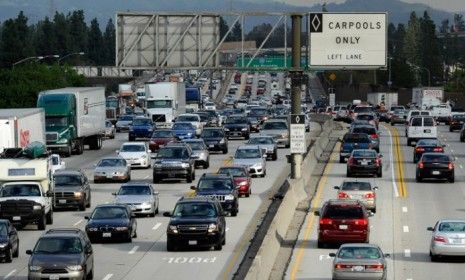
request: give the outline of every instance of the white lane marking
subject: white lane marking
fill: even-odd
[[[452,154],[454,151],[452,148],[451,150]]]
[[[404,251],[404,255],[406,258],[410,258],[411,257],[411,253],[410,249],[405,249]]]
[[[392,184],[394,191],[395,197],[399,197],[399,194],[397,185],[395,177],[395,171],[393,157],[393,144],[392,135],[390,131],[390,129],[385,129],[388,131],[390,142],[390,154],[389,152],[390,158],[390,163],[392,175]]]
[[[403,213],[407,213],[408,211],[407,207],[402,207],[402,211]]]
[[[226,232],[229,231],[229,227],[228,226],[225,230]]]
[[[458,159],[458,157],[455,157],[455,161],[459,160]]]
[[[76,226],[83,222],[83,221],[81,218],[80,220],[73,224],[73,226]]]
[[[149,177],[149,175],[148,175],[144,177],[144,179],[148,179]]]
[[[463,165],[459,165],[460,168],[463,169]]]
[[[404,233],[408,233],[409,231],[409,227],[407,226],[403,226],[403,231]]]
[[[161,223],[158,223],[154,225],[152,229],[153,230],[157,230],[161,225]]]
[[[11,276],[16,272],[16,269],[13,270],[6,275],[3,279],[7,279]]]
[[[101,280],[109,280],[113,275],[114,274],[108,274]]]
[[[105,201],[105,204],[109,204],[109,201]]]
[[[135,246],[127,253],[132,254],[133,254],[138,250],[139,246]]]

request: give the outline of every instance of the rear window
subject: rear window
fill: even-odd
[[[341,190],[345,190],[360,191],[371,191],[371,184],[367,182],[344,182],[341,188]]]
[[[361,113],[372,112],[373,110],[373,108],[371,107],[355,107],[354,110],[355,113]]]
[[[434,122],[433,118],[424,118],[424,126],[434,126]]]
[[[345,259],[377,259],[381,258],[381,254],[379,250],[375,248],[365,247],[344,247],[346,248],[341,248],[338,255],[338,258]]]
[[[416,116],[420,115],[420,112],[418,111],[412,111],[411,114],[411,116]]]
[[[354,133],[361,133],[372,134],[376,134],[376,130],[375,128],[367,127],[354,127],[353,130]]]
[[[411,124],[411,126],[415,127],[419,127],[422,126],[422,119],[420,118],[413,118]]]
[[[357,206],[346,206],[333,205],[326,207],[325,211],[323,215],[323,218],[336,219],[362,219],[364,218],[364,214],[362,208]]]
[[[450,159],[448,155],[440,154],[423,154],[422,159],[423,162],[449,162]]]
[[[358,115],[357,118],[359,120],[373,120],[374,118],[374,116],[372,115]]]
[[[368,136],[367,134],[346,134],[344,137],[343,141],[346,143],[371,143],[371,141]]]
[[[353,152],[353,156],[356,157],[376,157],[376,151],[372,150],[354,150]]]
[[[420,115],[425,116],[429,116],[430,114],[430,112],[426,111],[422,111],[420,114]]]

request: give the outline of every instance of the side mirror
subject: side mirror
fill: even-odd
[[[114,151],[118,154],[119,154],[119,150]]]
[[[392,256],[389,254],[384,254],[385,259],[386,258],[390,258]]]
[[[427,227],[427,231],[434,231],[434,228],[432,227]]]
[[[85,221],[86,220],[89,220],[90,219],[89,216],[84,216]]]
[[[85,251],[86,254],[92,254],[93,252],[92,248],[90,247],[88,247]]]
[[[383,155],[381,154],[377,155],[381,158],[383,158]]]
[[[171,217],[172,215],[172,213],[170,212],[164,212],[163,215],[165,217]]]
[[[340,187],[338,186],[334,186],[334,189],[339,190],[340,190]]]
[[[196,190],[196,186],[190,186],[191,191],[192,190]]]
[[[316,216],[320,216],[320,212],[321,211],[317,210],[315,211],[314,212],[315,217]]]
[[[31,250],[26,250],[26,254],[28,255],[32,255],[33,251]]]
[[[152,152],[150,149],[146,151],[149,153],[153,153]]]
[[[115,196],[118,194],[115,192],[113,192],[112,195]]]
[[[372,188],[375,190],[377,190],[380,189],[376,186]]]
[[[332,257],[336,257],[336,253],[329,253],[329,256]]]
[[[47,191],[45,195],[48,197],[53,197],[54,195],[54,193],[53,192],[49,190],[50,191]]]
[[[374,215],[374,213],[370,211],[368,211],[368,217],[373,217]]]
[[[115,125],[112,125],[111,128],[115,128]]]

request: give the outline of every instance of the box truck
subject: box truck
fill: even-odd
[[[392,107],[391,106],[399,104],[398,103],[398,93],[396,92],[387,92],[389,93],[381,92],[376,92],[372,93],[368,93],[367,96],[367,102],[374,106],[383,106],[388,109]]]
[[[146,84],[146,113],[156,124],[156,128],[171,128],[173,121],[177,116],[186,112],[186,89],[184,83],[174,82],[159,82],[161,83],[150,84]]]
[[[64,88],[45,91],[39,93],[37,107],[43,108],[45,112],[46,138],[47,149],[69,156],[74,152],[76,154],[82,154],[84,149],[84,145],[89,145],[90,150],[99,150],[102,146],[102,136],[105,131],[105,93],[103,87],[82,87],[80,88]]]
[[[189,87],[187,88],[186,89],[186,93],[185,97],[186,101],[186,108],[191,110],[196,111],[200,109],[202,104],[202,98],[200,90],[198,87]]]
[[[36,141],[45,144],[45,116],[43,108],[22,108],[20,109],[0,109],[0,153],[7,148],[24,148],[29,144]]]
[[[421,108],[422,109],[426,109],[440,104],[443,103],[444,89],[441,87],[425,87],[423,88],[413,88],[412,91],[412,103]]]

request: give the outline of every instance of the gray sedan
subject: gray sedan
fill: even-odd
[[[332,279],[359,279],[382,280],[387,279],[387,263],[385,258],[389,257],[389,254],[384,254],[377,245],[369,244],[350,243],[346,244],[342,244],[337,253],[330,253],[329,256],[334,258],[333,265]]]
[[[275,137],[276,140],[278,145],[281,145],[287,148],[288,148],[290,144],[288,126],[286,121],[284,120],[270,120],[265,122],[262,126],[260,131],[260,135],[265,135]]]
[[[262,149],[266,149],[266,154],[268,159],[269,158],[273,160],[273,161],[277,160],[278,155],[277,154],[277,144],[274,137],[270,136],[252,136],[246,144],[249,145],[258,145]]]
[[[139,184],[126,184],[122,185],[117,193],[112,193],[115,197],[115,204],[124,204],[130,207],[134,214],[145,214],[154,217],[159,211],[159,199],[158,192],[154,191],[152,185],[144,183]]]
[[[131,171],[130,166],[125,159],[119,156],[112,157],[106,157],[100,160],[96,165],[94,172],[94,183],[97,183],[105,181],[126,181],[124,182],[130,181],[131,175]]]
[[[439,220],[434,227],[428,227],[427,230],[432,231],[432,235],[430,247],[430,253],[431,261],[438,261],[441,257],[446,256],[465,256],[465,220]]]
[[[195,159],[195,165],[196,167],[201,166],[205,169],[209,168],[209,151],[203,139],[186,139],[182,141],[188,144],[192,149],[193,153],[192,154]]]
[[[252,177],[255,176],[266,177],[266,157],[265,150],[261,148],[257,145],[244,145],[238,147],[234,156],[232,165],[242,166],[246,166],[249,170],[249,172]]]

